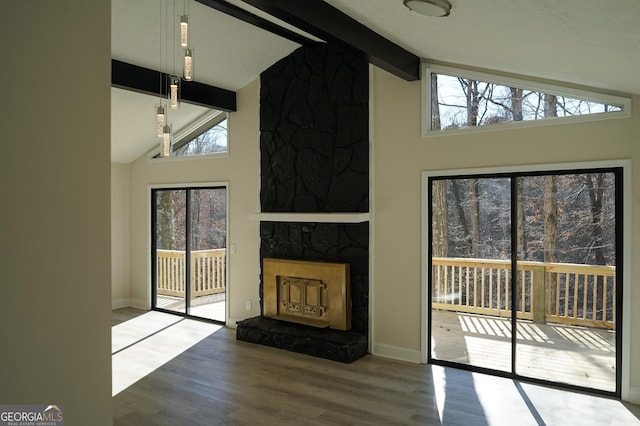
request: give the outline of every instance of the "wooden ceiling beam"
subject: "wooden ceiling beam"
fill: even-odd
[[[262,10],[273,16],[325,41],[348,46],[364,54],[369,62],[402,78],[409,81],[418,80],[420,76],[420,58],[375,32],[339,10],[322,0],[243,0],[244,2]]]
[[[120,61],[112,59],[112,86],[149,95],[166,97],[168,93],[168,74]],[[236,93],[228,90],[193,81],[183,81],[181,83],[181,93],[180,98],[181,102],[185,102],[205,107],[226,111],[236,111]]]
[[[262,29],[302,45],[310,45],[316,43],[314,40],[276,24],[228,2],[223,0],[196,0],[197,2],[236,18]]]

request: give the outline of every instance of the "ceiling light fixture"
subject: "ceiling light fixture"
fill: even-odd
[[[172,125],[163,125],[163,134],[161,144],[161,149],[160,156],[164,158],[170,157],[172,149],[173,141],[173,134]]]
[[[409,9],[426,16],[437,17],[444,17],[449,16],[452,5],[448,0],[403,0],[403,4]]]
[[[169,103],[171,109],[179,109],[179,91],[180,79],[175,76],[170,76],[170,84]]]
[[[184,64],[184,68],[183,77],[186,81],[190,81],[193,80],[193,50],[189,48],[185,48]]]
[[[160,147],[160,157],[170,157],[173,143],[173,129],[168,117],[169,109],[178,109],[180,105],[181,78],[176,75],[176,64],[175,49],[169,44],[169,33],[166,29],[169,22],[169,1],[173,6],[173,17],[170,24],[173,28],[173,37],[172,44],[176,43],[176,27],[179,27],[180,37],[179,45],[184,48],[184,61],[183,80],[188,81],[193,81],[193,50],[189,46],[189,33],[188,29],[189,17],[189,0],[183,0],[183,14],[179,16],[179,24],[176,20],[176,0],[162,0],[160,4],[160,65],[162,69],[163,53],[167,53],[164,57],[165,81],[161,75],[160,92],[168,94],[168,106],[166,110],[160,98],[160,104],[156,106],[156,135],[161,138]],[[173,52],[173,73],[169,75],[168,64],[169,52]],[[164,92],[163,84],[168,85],[168,90]],[[163,31],[164,29],[165,43],[163,47]],[[163,9],[166,9],[163,17]]]
[[[163,133],[164,127],[166,123],[166,113],[165,108],[163,102],[163,97],[161,96],[159,98],[159,104],[156,105],[156,136],[159,138],[163,138]],[[159,26],[160,32],[159,36],[160,46],[160,59],[159,64],[161,70],[163,66],[163,46],[162,42],[163,36],[163,10],[164,8],[162,3],[160,3]],[[160,75],[159,84],[159,93],[161,94],[164,82],[162,75]]]
[[[189,20],[188,15],[185,14],[180,16],[180,43],[181,47],[187,47],[188,45],[188,30]]]
[[[165,124],[165,111],[164,106],[160,105],[156,107],[156,134],[159,138],[163,136],[163,128]]]

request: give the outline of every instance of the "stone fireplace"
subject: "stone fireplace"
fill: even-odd
[[[263,263],[263,283],[264,315],[269,318],[298,323],[320,328],[329,328],[348,331],[351,327],[351,300],[350,271],[349,264],[339,263],[318,262],[264,258]]]
[[[351,362],[365,355],[368,349],[369,297],[369,151],[369,64],[360,53],[327,42],[311,46],[303,46],[262,73],[260,83],[260,213],[260,247],[261,277],[259,288],[261,316],[238,322],[237,339],[276,347],[343,362]],[[268,259],[279,259],[285,262],[311,262],[347,264],[345,287],[336,294],[332,293],[324,278],[298,270],[270,272]],[[333,318],[334,302],[348,316],[338,320]],[[351,220],[351,215],[367,215],[364,219]]]

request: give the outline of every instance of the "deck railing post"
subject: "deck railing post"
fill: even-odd
[[[545,266],[536,266],[532,268],[531,286],[531,308],[534,323],[542,324],[546,324],[546,299]]]

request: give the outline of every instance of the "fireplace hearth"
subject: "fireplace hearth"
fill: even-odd
[[[237,324],[236,336],[237,340],[278,348],[326,359],[346,363],[351,363],[368,354],[368,344],[367,339],[364,335],[351,331],[345,331],[314,327],[260,316],[240,321]]]

